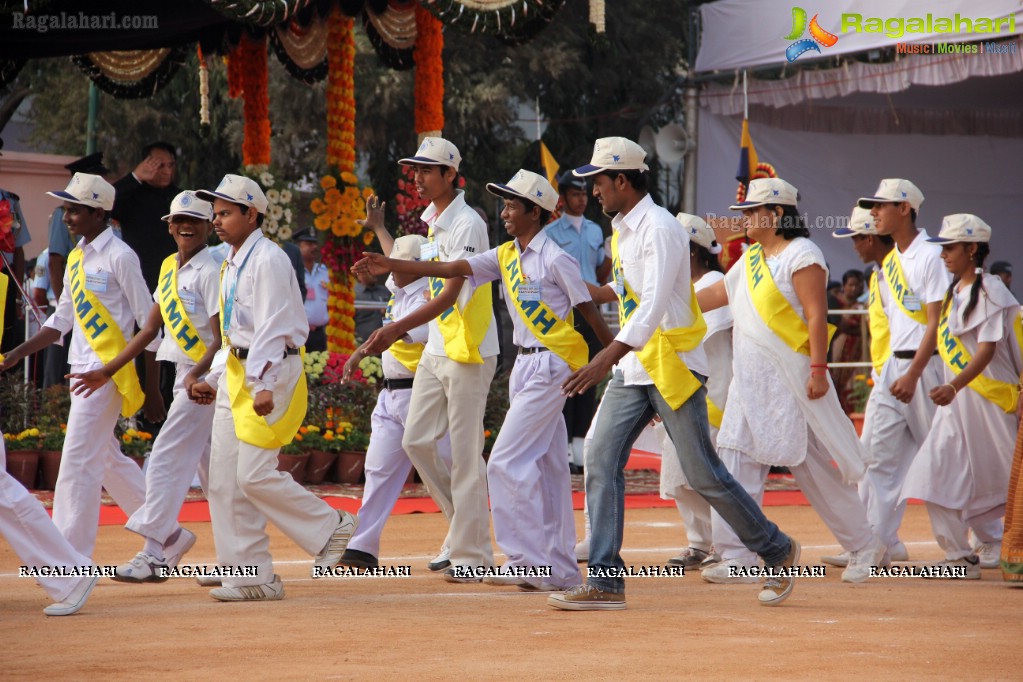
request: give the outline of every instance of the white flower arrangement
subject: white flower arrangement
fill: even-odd
[[[290,189],[275,187],[276,178],[265,165],[248,165],[241,170],[243,174],[258,181],[264,190],[268,203],[262,230],[265,236],[279,243],[289,240],[294,233],[292,226],[292,218],[293,214],[291,204],[294,196]]]

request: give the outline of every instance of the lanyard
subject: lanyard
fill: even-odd
[[[239,267],[231,285],[230,291],[225,299],[223,304],[224,314],[223,333],[226,335],[230,328],[234,303],[236,296],[236,287],[244,268],[256,247],[255,243],[246,255]]]

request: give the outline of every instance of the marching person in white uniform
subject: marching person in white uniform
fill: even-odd
[[[365,470],[366,481],[359,513],[360,524],[339,562],[344,565],[371,568],[378,566],[380,539],[383,528],[413,466],[402,446],[414,377],[428,337],[428,326],[424,324],[412,329],[382,354],[383,386],[371,417],[372,433],[366,455]],[[413,312],[426,303],[427,279],[401,273],[396,273],[385,282],[392,295],[386,309],[384,324],[388,324]],[[428,241],[420,235],[406,235],[395,240],[390,248],[385,244],[384,249],[392,259],[420,261],[421,246]],[[361,347],[352,354],[344,368],[343,380],[347,380],[366,354]],[[450,465],[450,442],[446,436],[438,445],[438,456]],[[380,201],[373,196],[370,203]]]
[[[100,388],[164,329],[163,340],[157,353],[157,360],[175,363],[174,397],[165,423],[154,443],[146,469],[146,501],[128,520],[126,528],[145,537],[143,549],[129,562],[118,567],[112,579],[128,583],[163,582],[196,540],[195,534],[177,524],[177,516],[198,468],[201,483],[206,490],[214,408],[191,400],[190,389],[205,374],[221,344],[219,328],[219,267],[210,255],[207,244],[213,212],[212,204],[196,197],[195,192],[183,191],[174,198],[168,215],[163,217],[179,249],[162,263],[157,289],[153,293],[154,304],[145,325],[120,355],[100,369],[71,375],[77,382],[76,391],[86,395]]]
[[[69,363],[74,374],[101,368],[116,356],[132,337],[136,323],[142,328],[152,306],[137,255],[107,227],[107,213],[113,208],[115,189],[99,176],[76,172],[65,190],[46,193],[63,201],[64,220],[72,234],[81,238],[69,255],[63,290],[56,310],[36,335],[9,353],[0,368],[7,369],[17,361],[55,342],[72,329]],[[74,548],[84,556],[92,556],[97,533],[102,488],[106,489],[126,514],[131,515],[145,502],[145,479],[137,464],[121,452],[114,430],[119,416],[132,417],[145,403],[148,416],[156,422],[164,416],[158,389],[155,356],[160,341],[153,340],[147,348],[147,389],[144,395],[133,364],[127,364],[106,385],[88,395],[72,392],[63,453],[54,496],[53,522]]]
[[[276,468],[280,446],[291,441],[305,417],[308,394],[300,352],[309,328],[293,267],[282,249],[263,236],[260,228],[268,201],[255,181],[239,175],[226,175],[215,191],[199,191],[197,196],[214,204],[214,228],[221,239],[232,247],[222,267],[220,306],[223,343],[205,380],[194,385],[191,393],[201,402],[216,400],[209,477],[209,502],[219,566],[228,570],[222,580],[224,586],[211,590],[210,596],[221,601],[254,601],[283,599],[284,591],[280,577],[274,573],[265,523],[271,521],[306,552],[315,556],[313,575],[337,564],[359,521],[346,511],[338,512]]]
[[[927,397],[938,407],[932,427],[910,468],[899,501],[915,498],[925,501],[935,538],[947,557],[938,565],[960,567],[962,577],[979,580],[982,568],[997,568],[997,564],[983,566],[969,540],[970,527],[993,558],[1000,554],[1007,488],[1018,424],[1016,411],[1020,393],[1017,382],[1023,368],[1020,305],[998,276],[983,273],[983,263],[990,250],[991,228],[974,214],[946,215],[939,236],[928,241],[941,245],[941,257],[954,279],[943,303],[938,328],[938,350],[944,365],[944,383],[932,389]]]
[[[722,462],[758,503],[762,503],[765,483],[771,466],[789,466],[802,492],[852,558],[841,579],[847,582],[862,582],[870,576],[870,568],[881,563],[886,550],[871,531],[864,506],[853,484],[864,476],[866,455],[851,423],[842,410],[827,370],[828,329],[825,290],[827,270],[821,250],[807,238],[809,233],[797,209],[797,189],[781,179],[757,179],[750,182],[747,200],[730,208],[742,212],[747,235],[756,242],[722,281],[697,294],[702,310],[712,310],[728,302],[734,315],[734,373],[717,443]],[[756,581],[755,577],[733,574],[732,568],[756,566],[756,557],[738,539],[723,518],[715,512],[712,521],[714,542],[724,561],[700,572],[704,581],[726,583]]]

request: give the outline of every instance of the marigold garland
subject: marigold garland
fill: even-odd
[[[444,127],[444,80],[442,55],[444,43],[442,30],[443,24],[427,10],[417,5],[416,12],[417,38],[413,53],[413,58],[416,66],[414,90],[415,104],[415,130],[421,136],[427,133],[440,133]]]
[[[269,165],[271,128],[269,118],[268,83],[268,58],[265,36],[257,40],[251,37],[247,32],[243,32],[238,45],[232,55],[230,63],[238,62],[235,66],[240,72],[239,79],[244,100],[244,124],[243,165]]]

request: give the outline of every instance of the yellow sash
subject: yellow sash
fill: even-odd
[[[518,290],[522,280],[520,259],[513,240],[498,247],[497,254],[506,290],[521,318],[528,328],[543,345],[567,363],[573,372],[587,364],[589,357],[588,347],[582,335],[573,328],[571,311],[568,321],[562,320],[542,301],[521,301],[518,296]]]
[[[416,373],[425,345],[421,343],[410,343],[399,339],[390,346],[389,350],[396,360],[411,372]],[[395,295],[392,294],[387,304],[385,314],[385,318],[393,321],[392,309],[395,301]]]
[[[207,349],[205,345],[188,316],[188,312],[179,296],[177,284],[177,253],[167,257],[162,263],[159,281],[159,299],[162,317],[169,334],[173,334],[174,339],[184,353],[195,363],[199,363],[205,354]]]
[[[9,281],[8,275],[0,272],[0,321],[4,319],[6,303],[6,297]],[[2,342],[3,330],[3,324],[0,323],[0,342]],[[2,362],[4,358],[3,354],[0,354],[0,362]]]
[[[86,286],[86,278],[82,265],[83,253],[81,247],[76,247],[69,252],[67,268],[75,315],[81,332],[92,349],[104,364],[109,363],[126,347],[127,341],[122,331],[110,313],[95,295]],[[134,415],[144,404],[144,396],[133,362],[128,362],[113,375],[112,379],[122,397],[121,414],[126,417]]]
[[[438,327],[444,340],[445,353],[449,358],[458,362],[473,364],[482,364],[483,360],[478,349],[489,328],[492,316],[492,291],[490,285],[477,287],[464,310],[459,310],[457,301],[437,318]],[[438,296],[444,287],[444,279],[430,277],[429,286],[431,298]],[[433,241],[431,228],[431,241]]]
[[[724,412],[712,401],[708,395],[707,400],[708,418],[711,425],[720,429]]]
[[[905,298],[913,295],[904,274],[898,252],[898,247],[892,249],[883,261],[883,268],[889,288],[890,293],[904,314],[911,319],[921,325],[927,326],[927,316],[923,304],[919,301],[919,309],[914,311],[909,310],[905,304]]]
[[[880,286],[878,282],[881,273],[875,272],[870,277],[869,292],[868,323],[871,337],[870,344],[871,359],[876,372],[880,375],[883,366],[891,355],[889,322],[880,295]]]
[[[753,305],[764,322],[786,345],[796,352],[805,355],[810,355],[808,326],[777,287],[766,261],[761,245],[757,243],[750,246],[746,254],[746,270],[747,280]],[[827,324],[829,344],[836,330],[835,325]]]
[[[232,353],[228,352],[226,364],[227,384],[236,436],[240,440],[264,449],[276,449],[291,442],[305,418],[308,404],[308,391],[305,371],[301,373],[292,394],[288,397],[289,405],[287,411],[274,424],[269,424],[264,417],[256,414],[253,408],[253,398],[245,384],[245,370],[240,360]],[[224,310],[223,274],[226,270],[227,264],[226,258],[221,267],[220,277],[221,283],[221,310]],[[222,337],[225,341],[225,349],[231,350],[227,343],[228,336],[223,332],[227,316],[222,314],[220,318]],[[300,354],[304,360],[304,347]]]
[[[698,306],[694,286],[690,282],[690,308],[694,318],[693,326],[677,328],[665,331],[658,326],[650,339],[642,349],[633,351],[665,400],[673,410],[678,410],[702,385],[677,354],[692,350],[698,346],[706,332],[706,323]],[[612,264],[619,304],[619,320],[622,328],[640,304],[640,300],[625,279],[618,253],[618,230],[612,235]]]
[[[972,357],[959,338],[951,333],[948,323],[948,313],[950,306],[945,306],[939,319],[938,332],[938,350],[942,359],[956,376],[965,369]],[[1015,412],[1019,399],[1019,389],[1016,384],[1004,382],[981,374],[968,383],[968,387],[1009,414]],[[1020,348],[1023,348],[1023,323],[1018,313],[1013,324],[1013,330]]]

